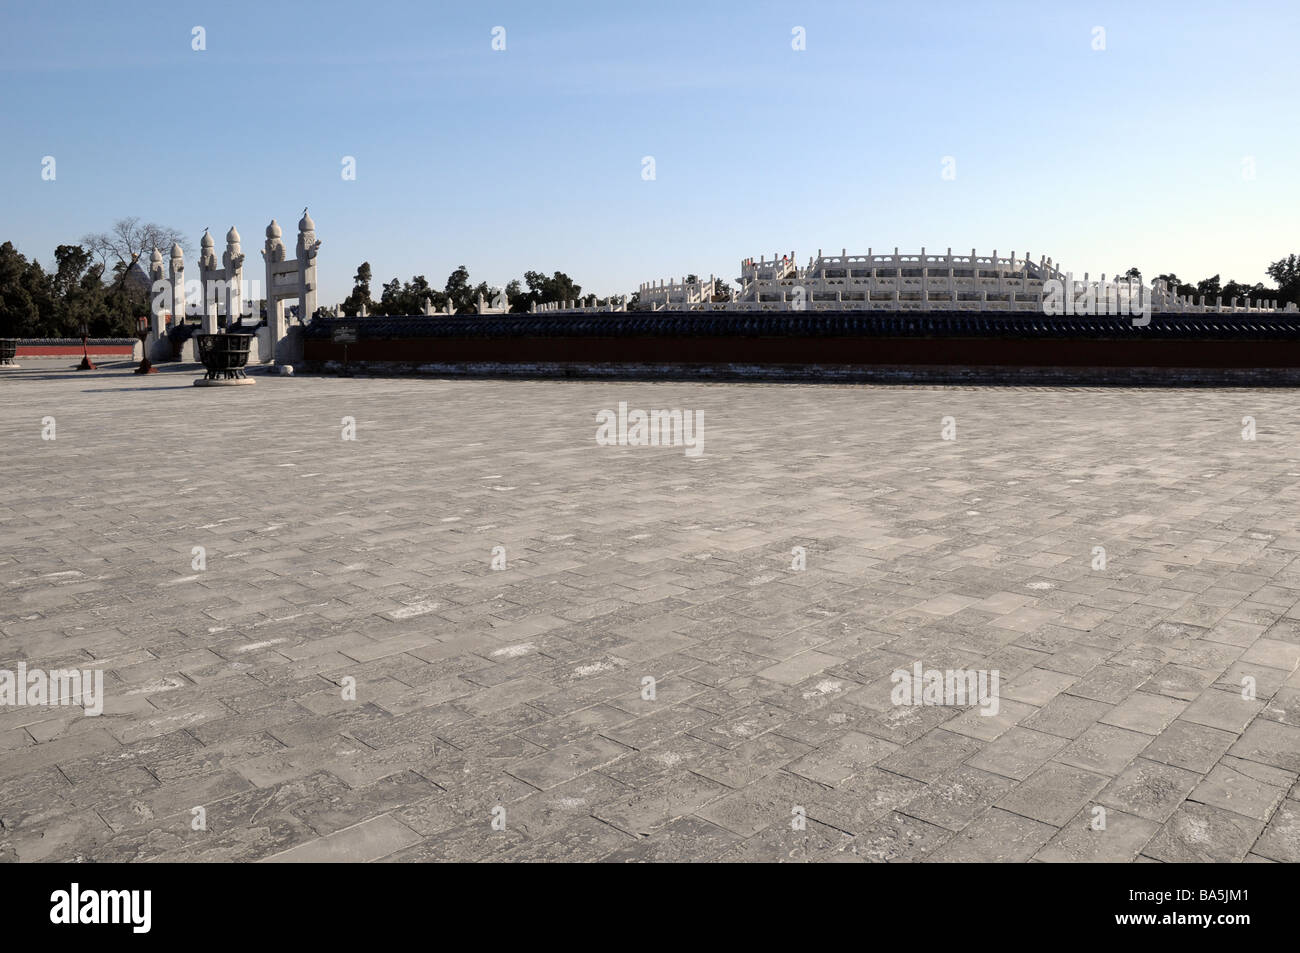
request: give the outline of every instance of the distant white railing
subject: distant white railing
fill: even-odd
[[[656,310],[661,308],[686,307],[711,302],[716,292],[716,279],[711,275],[708,281],[699,280],[678,282],[674,280],[644,283],[637,289],[641,306]]]
[[[1199,313],[1297,312],[1295,303],[1279,308],[1276,302],[1244,302],[1177,296],[1159,279],[1149,288],[1125,278],[1092,280],[1086,272],[1080,281],[1043,255],[1036,263],[1029,254],[1007,256],[951,253],[931,254],[924,247],[917,254],[876,254],[870,247],[865,255],[824,255],[821,251],[802,268],[795,265],[793,254],[741,261],[740,287],[727,302],[716,302],[695,283],[642,283],[639,292],[641,307],[648,310],[763,311],[823,311],[846,310],[897,311],[955,310],[960,311],[1038,311],[1051,316],[1082,314],[1130,314],[1143,311]]]
[[[579,299],[545,303],[541,305],[530,305],[530,313],[573,312],[622,312],[627,310],[628,300],[626,296],[610,296],[602,300],[593,295]]]

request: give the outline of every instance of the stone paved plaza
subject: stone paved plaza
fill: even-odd
[[[0,375],[0,668],[102,668],[104,714],[57,706],[0,707],[0,856],[12,860],[377,860],[1300,861],[1300,422],[1295,391],[983,388],[257,377],[256,387],[196,389],[194,367],[137,378],[123,364],[77,375],[62,361],[31,361]],[[679,447],[598,446],[595,415],[619,405],[703,411],[703,455],[693,460]],[[997,670],[1001,708],[893,705],[891,672],[924,668]],[[56,440],[41,439],[44,417],[54,417]],[[940,439],[948,415],[958,439]]]

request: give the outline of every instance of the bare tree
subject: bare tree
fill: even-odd
[[[173,243],[179,243],[188,256],[192,249],[178,230],[155,223],[141,223],[138,217],[128,217],[116,221],[109,232],[93,233],[84,236],[80,242],[90,255],[107,269],[119,261],[129,265],[134,256],[140,256],[146,264],[155,246],[167,257]]]

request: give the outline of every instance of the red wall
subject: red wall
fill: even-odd
[[[47,356],[62,356],[79,357],[83,354],[82,344],[51,344],[25,345],[20,343],[17,347],[15,358]],[[134,352],[133,344],[89,344],[87,348],[92,357],[111,356],[122,356],[130,358]]]
[[[348,361],[412,363],[536,363],[615,364],[619,363],[904,366],[958,366],[1172,368],[1300,368],[1300,340],[1258,340],[1048,339],[825,337],[726,337],[647,337],[423,338],[364,340],[346,345]],[[306,338],[304,356],[307,361],[343,361],[345,345],[325,339]]]

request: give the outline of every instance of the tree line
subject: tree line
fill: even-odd
[[[149,294],[144,282],[127,280],[128,265],[137,259],[146,264],[154,246],[166,255],[175,242],[188,251],[187,243],[178,230],[130,217],[116,221],[109,231],[84,235],[78,244],[62,244],[55,249],[53,269],[47,269],[36,259],[27,260],[10,241],[0,245],[0,337],[79,337],[83,325],[92,337],[134,336],[138,317],[149,313]]]
[[[1182,296],[1204,297],[1207,304],[1213,304],[1218,297],[1227,305],[1233,298],[1255,302],[1277,300],[1280,307],[1287,303],[1295,303],[1300,307],[1300,257],[1293,253],[1267,265],[1266,274],[1276,283],[1273,288],[1259,282],[1252,285],[1231,280],[1222,284],[1220,274],[1202,279],[1193,284],[1183,281],[1173,272],[1157,275],[1155,280],[1164,280],[1171,291]],[[1143,277],[1138,268],[1132,267],[1123,276],[1141,281]]]
[[[431,302],[435,311],[445,312],[449,305],[453,314],[476,314],[479,295],[491,307],[507,306],[510,312],[527,313],[533,306],[555,302],[576,301],[582,298],[581,287],[566,274],[558,270],[549,276],[537,271],[526,271],[522,280],[514,279],[502,288],[483,283],[472,284],[467,268],[462,264],[450,274],[441,290],[433,288],[424,275],[417,275],[404,282],[394,278],[382,285],[378,301],[372,295],[373,274],[369,262],[363,262],[355,273],[353,290],[341,305],[346,316],[357,317],[363,305],[369,316],[395,316],[423,314],[426,301]]]
[[[526,271],[523,281],[513,280],[503,289],[482,282],[471,286],[468,270],[462,265],[450,274],[442,290],[433,289],[423,274],[404,282],[395,278],[384,284],[378,301],[371,296],[372,270],[369,262],[363,262],[355,274],[353,291],[343,303],[344,315],[357,317],[363,304],[369,316],[422,314],[426,300],[431,301],[436,311],[443,312],[450,301],[454,314],[476,314],[479,295],[490,305],[507,304],[511,313],[529,312],[532,306],[555,302],[590,300],[594,295],[583,299],[581,288],[563,272],[557,271],[550,277],[538,271]],[[1277,300],[1280,306],[1292,301],[1300,307],[1300,256],[1292,254],[1268,265],[1265,272],[1277,284],[1272,288],[1260,282],[1249,284],[1233,280],[1223,283],[1219,274],[1192,284],[1183,281],[1173,272],[1156,275],[1157,280],[1165,280],[1170,290],[1184,296],[1204,296],[1211,305],[1220,296],[1226,304],[1233,298],[1255,302]],[[718,279],[712,301],[729,301],[731,289],[728,282]],[[639,292],[629,297],[628,310],[640,310]],[[1132,266],[1123,276],[1143,281],[1140,270]],[[683,279],[689,283],[699,279],[692,274]]]
[[[109,271],[81,245],[59,245],[55,250],[54,270],[46,270],[36,259],[28,260],[9,241],[0,246],[0,337],[75,337],[80,335],[83,323],[91,337],[118,337],[134,335],[136,316],[149,313],[148,296],[143,290],[122,280],[125,267],[119,264]]]
[[[149,315],[151,295],[138,273],[128,280],[129,264],[138,258],[143,266],[155,246],[166,255],[173,243],[187,245],[176,230],[131,218],[119,220],[109,232],[85,235],[79,243],[56,246],[52,268],[23,256],[11,241],[0,244],[0,337],[77,337],[84,325],[91,336],[129,336],[135,334],[137,317]],[[528,271],[502,288],[472,282],[465,265],[454,269],[440,290],[432,287],[422,274],[403,282],[394,278],[381,286],[378,299],[372,296],[372,268],[366,261],[356,271],[353,290],[342,304],[345,315],[356,316],[364,305],[368,315],[421,315],[428,300],[436,311],[475,315],[480,294],[490,306],[506,306],[510,312],[525,313],[535,306],[558,302],[594,300],[564,272]],[[1217,298],[1300,304],[1300,256],[1293,253],[1267,265],[1266,273],[1275,286],[1221,280],[1220,274],[1190,284],[1171,272],[1157,275],[1180,295],[1204,296],[1210,304]],[[723,282],[713,300],[727,300],[729,290]],[[1131,267],[1124,276],[1143,280],[1139,270]],[[629,301],[629,310],[640,309],[635,293]],[[322,306],[316,315],[330,313]]]

